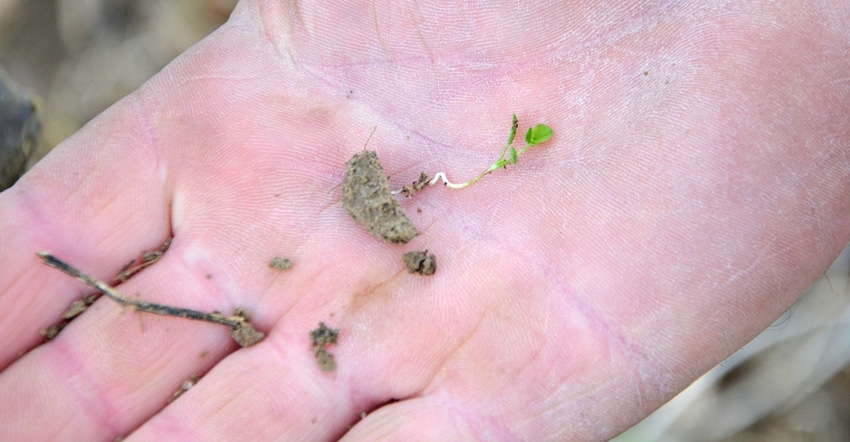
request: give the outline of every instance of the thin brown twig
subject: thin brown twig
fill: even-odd
[[[59,270],[104,294],[122,306],[129,306],[137,310],[164,316],[172,316],[208,322],[228,326],[231,332],[231,336],[243,347],[251,346],[263,339],[264,334],[255,330],[250,323],[247,315],[238,308],[232,316],[225,316],[216,312],[208,313],[195,310],[142,301],[126,297],[104,282],[96,280],[47,252],[36,252],[44,264]]]

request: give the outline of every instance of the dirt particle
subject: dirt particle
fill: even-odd
[[[342,186],[342,205],[357,222],[376,237],[395,243],[406,243],[419,234],[412,222],[407,218],[398,202],[394,198],[390,188],[389,181],[378,159],[375,151],[364,150],[354,155],[346,164],[346,171]]]
[[[427,249],[423,251],[413,251],[405,253],[402,257],[403,262],[410,273],[417,273],[423,275],[431,275],[435,273],[436,269],[436,258],[434,254],[429,255]]]
[[[181,384],[181,387],[176,390],[172,395],[168,402],[170,403],[175,401],[178,398],[184,393],[190,389],[199,381],[200,377],[195,375],[193,375]]]
[[[285,271],[291,268],[292,264],[291,260],[288,258],[278,257],[280,256],[275,256],[269,261],[268,266],[273,269]]]
[[[71,319],[77,316],[81,313],[86,310],[87,306],[83,300],[77,300],[72,303],[67,310],[63,313],[62,317],[65,319]]]
[[[311,345],[316,359],[323,372],[330,372],[336,370],[336,364],[333,355],[325,348],[336,344],[339,333],[339,329],[332,329],[326,326],[325,322],[320,322],[318,328],[310,331],[311,341]]]
[[[257,331],[250,323],[250,318],[246,312],[240,308],[236,308],[233,313],[233,318],[238,318],[242,320],[231,327],[230,333],[234,340],[242,347],[248,347],[261,341],[265,337],[264,333]]]
[[[423,172],[421,172],[419,178],[413,182],[409,185],[403,186],[400,192],[408,198],[414,197],[414,194],[418,192],[428,185],[431,180],[430,176]]]
[[[169,248],[173,238],[169,237],[159,248],[152,250],[143,252],[142,256],[138,264],[136,259],[132,260],[119,271],[116,277],[120,282],[126,282],[131,277],[143,269],[153,264],[159,260]]]
[[[55,338],[64,327],[73,319],[82,313],[97,300],[101,296],[98,294],[90,294],[85,296],[82,300],[74,300],[71,304],[63,313],[60,322],[45,329],[40,330],[39,334],[44,337],[45,342],[49,341]]]
[[[317,349],[315,352],[315,357],[323,372],[330,372],[336,370],[336,365],[333,354],[324,349]]]
[[[243,348],[251,346],[261,341],[265,335],[261,332],[256,331],[251,324],[247,322],[244,322],[230,329],[230,333],[233,339]]]
[[[49,341],[55,338],[59,333],[68,323],[67,321],[63,321],[58,324],[53,325],[45,329],[40,329],[39,333],[44,339],[45,342]]]

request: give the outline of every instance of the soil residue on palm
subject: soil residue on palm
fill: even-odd
[[[284,271],[288,270],[292,267],[292,263],[290,259],[276,256],[269,261],[268,266],[273,269]]]
[[[434,254],[428,254],[428,250],[422,251],[413,251],[405,253],[402,257],[403,262],[410,273],[417,273],[423,275],[431,275],[435,273],[436,269],[436,258]]]
[[[346,172],[342,185],[342,203],[344,207],[359,224],[377,237],[395,243],[406,243],[419,234],[415,227],[405,214],[391,192],[389,181],[378,159],[376,152],[365,150],[354,155],[346,164]]]
[[[325,322],[320,322],[318,328],[310,331],[311,345],[316,359],[322,371],[326,372],[330,372],[335,370],[337,366],[333,355],[326,348],[336,344],[339,333],[339,329],[332,329],[326,326]]]

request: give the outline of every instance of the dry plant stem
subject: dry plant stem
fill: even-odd
[[[135,259],[131,261],[118,273],[117,278],[120,282],[126,282],[129,278],[143,269],[155,263],[162,257],[169,247],[173,238],[169,238],[158,249],[145,252],[142,257],[141,263],[137,265],[133,266],[136,262]]]
[[[238,343],[244,347],[252,345],[262,339],[263,334],[255,331],[243,315],[225,316],[219,313],[209,313],[148,302],[125,297],[107,284],[94,279],[47,252],[37,252],[44,264],[57,269],[73,277],[87,285],[99,291],[113,300],[123,306],[130,306],[137,310],[160,315],[178,317],[209,322],[216,324],[228,326],[231,330],[231,334]],[[242,340],[236,335],[243,336]]]

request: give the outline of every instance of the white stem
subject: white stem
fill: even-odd
[[[428,184],[431,185],[435,185],[442,178],[444,185],[450,188],[457,189],[463,188],[468,186],[471,182],[467,182],[458,184],[450,182],[447,178],[444,172],[438,172],[434,177]]]

